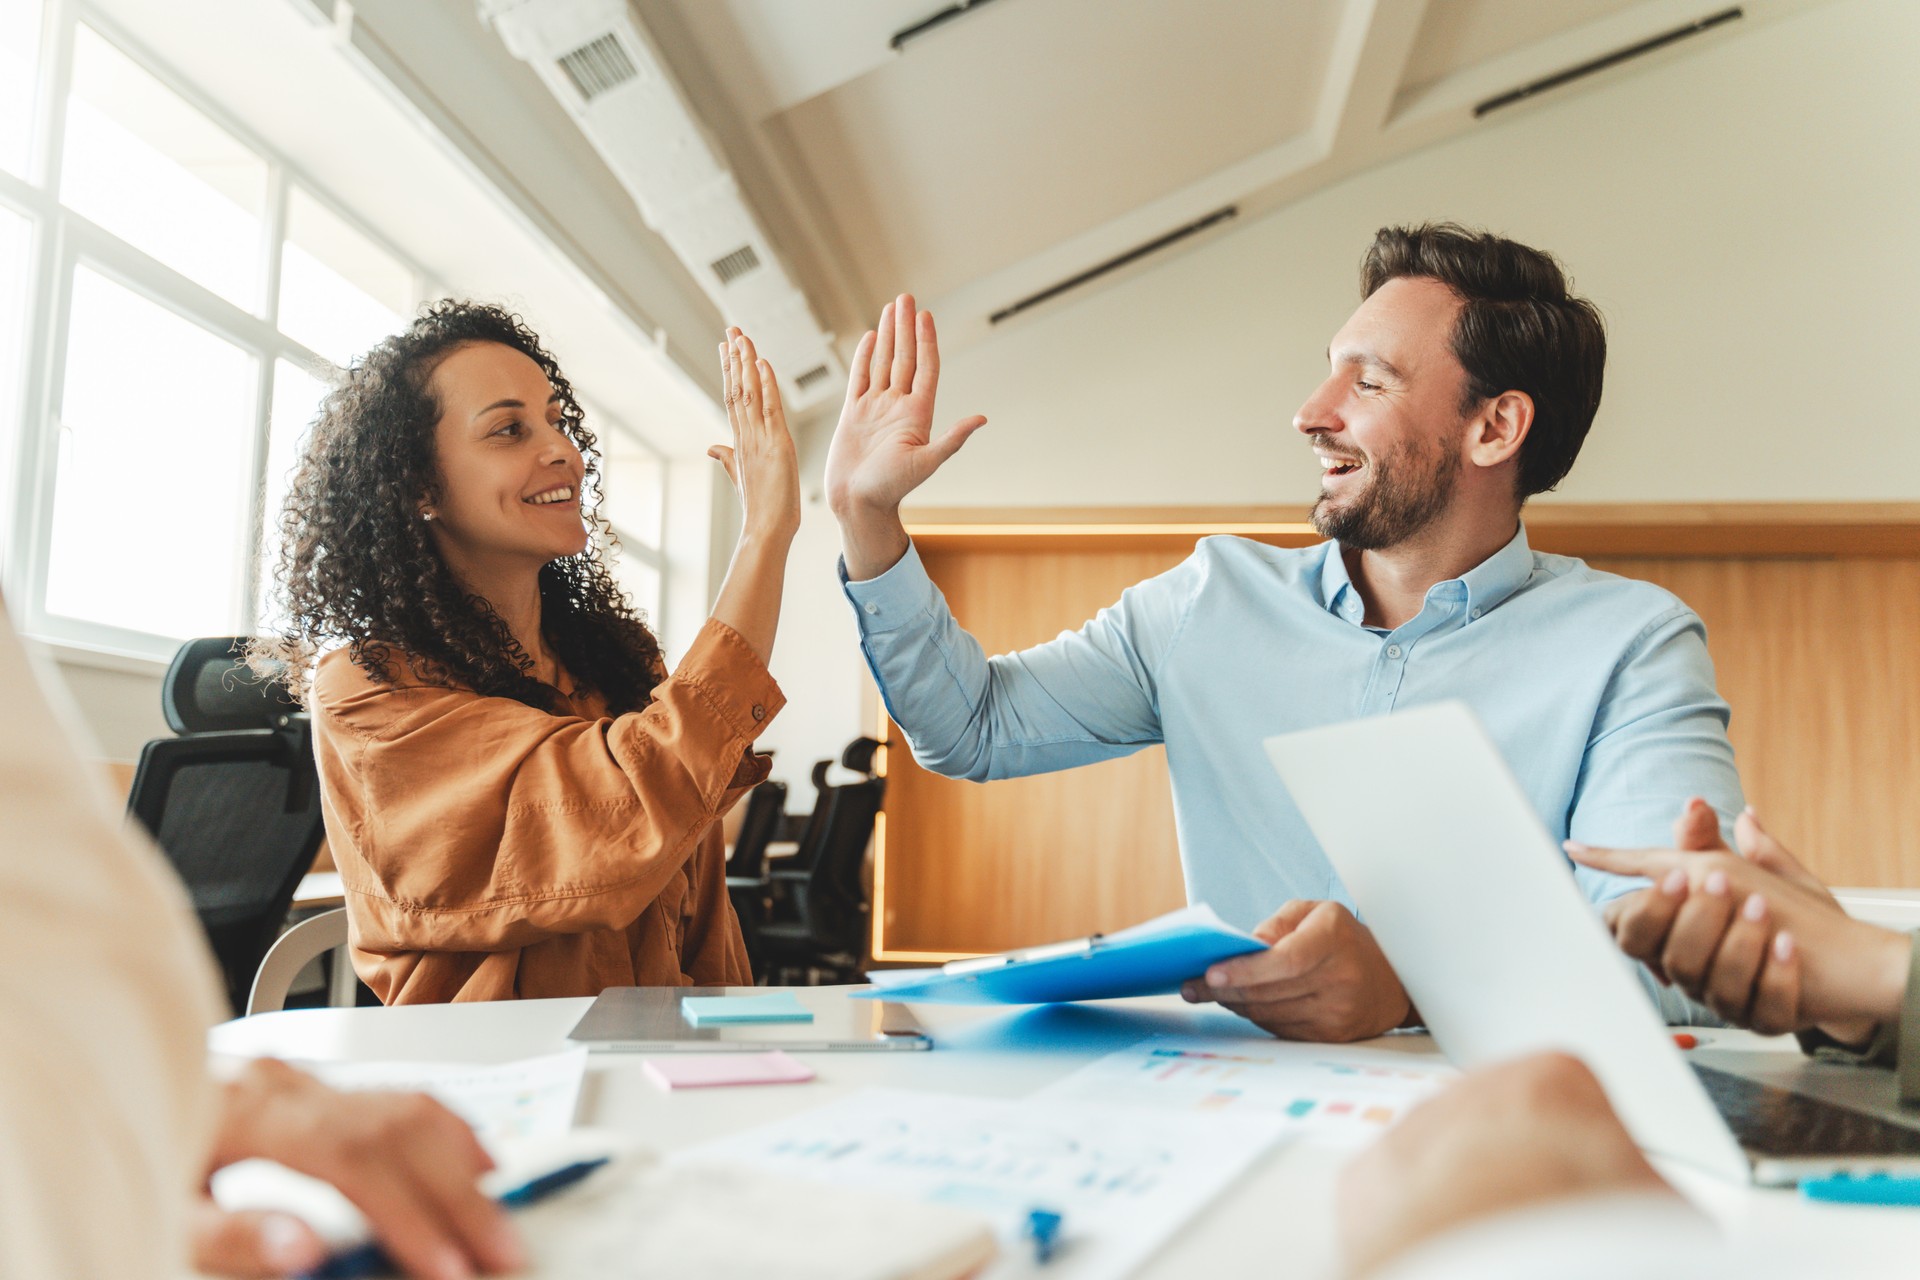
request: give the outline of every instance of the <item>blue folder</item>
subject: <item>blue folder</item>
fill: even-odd
[[[954,962],[937,969],[876,971],[868,975],[873,987],[849,993],[853,998],[944,1004],[1039,1004],[1167,994],[1178,991],[1184,982],[1201,977],[1214,962],[1267,949],[1265,942],[1225,924],[1205,905],[1195,905],[1117,933]]]

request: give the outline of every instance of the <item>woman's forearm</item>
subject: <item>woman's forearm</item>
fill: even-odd
[[[757,533],[751,530],[741,535],[711,616],[736,632],[765,664],[771,659],[783,593],[785,569],[793,535],[780,533]]]

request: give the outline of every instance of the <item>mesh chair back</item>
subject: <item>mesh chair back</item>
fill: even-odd
[[[747,799],[745,812],[726,866],[726,876],[760,879],[766,874],[766,850],[784,821],[788,787],[782,782],[765,782],[754,788]]]
[[[798,841],[796,853],[786,865],[792,870],[798,872],[810,871],[817,861],[821,849],[834,788],[826,780],[832,765],[832,760],[818,760],[810,774],[815,793],[814,803]]]
[[[240,664],[236,637],[192,641],[181,649],[167,675],[163,700],[169,721],[184,730],[184,737],[151,741],[143,750],[128,803],[129,812],[154,838],[186,886],[225,977],[234,1011],[243,1009],[257,968],[283,923],[300,880],[311,865],[324,834],[308,718],[296,712],[278,684],[262,684]],[[200,732],[194,725],[247,725]]]
[[[860,954],[864,945],[863,927],[868,904],[862,877],[865,855],[884,796],[885,778],[877,778],[832,789],[819,854],[811,870],[805,898],[805,923],[815,945],[823,952]]]

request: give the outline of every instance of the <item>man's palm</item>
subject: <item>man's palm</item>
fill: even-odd
[[[961,420],[938,441],[932,439],[932,421],[939,369],[937,338],[930,313],[916,312],[912,297],[905,295],[884,309],[877,330],[864,335],[853,357],[847,397],[827,458],[826,477],[829,504],[837,513],[855,509],[891,511],[962,445],[967,437],[986,420],[980,416]]]

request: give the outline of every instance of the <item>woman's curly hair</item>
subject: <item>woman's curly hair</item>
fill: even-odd
[[[255,641],[249,656],[257,670],[282,677],[305,704],[319,653],[344,642],[353,662],[378,681],[392,681],[397,653],[424,679],[556,711],[559,692],[534,676],[530,658],[489,602],[460,585],[438,552],[419,510],[440,497],[434,430],[441,413],[428,385],[437,364],[463,345],[490,342],[512,347],[538,363],[560,400],[561,426],[585,459],[580,505],[594,535],[582,553],[548,562],[539,572],[543,638],[575,681],[600,693],[615,715],[646,705],[657,678],[661,647],[612,579],[603,551],[618,545],[597,508],[600,475],[594,434],[557,363],[519,316],[493,305],[449,299],[427,306],[406,330],[379,343],[347,370],[324,400],[293,477],[282,513],[274,592],[285,633]]]

